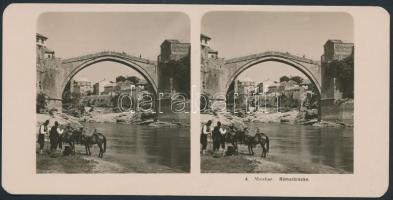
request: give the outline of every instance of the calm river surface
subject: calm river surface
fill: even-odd
[[[270,138],[270,152],[273,154],[284,155],[289,158],[304,161],[321,164],[344,170],[349,172],[353,172],[353,128],[320,128],[311,126],[268,123],[250,123],[251,130],[256,127],[260,128],[262,132],[266,133]]]
[[[83,125],[94,127],[100,132],[104,133],[107,138],[107,150],[104,156],[104,160],[118,164],[127,169],[126,172],[183,172],[189,172],[190,168],[190,127],[174,128],[156,128],[152,127],[128,124],[98,123],[86,123]],[[94,150],[93,154],[99,151],[98,150]]]

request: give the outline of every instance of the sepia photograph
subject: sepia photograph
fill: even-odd
[[[200,100],[201,122],[200,144],[201,146],[201,173],[251,173],[316,174],[352,174],[354,169],[353,155],[354,147],[354,52],[353,23],[351,15],[339,12],[224,12],[209,12],[203,16],[200,39],[201,51],[201,96]]]
[[[231,5],[97,4],[34,3],[30,4],[10,4],[3,12],[3,88],[1,185],[7,196],[46,195],[100,195],[163,196],[262,197],[379,197],[384,195],[389,187],[389,162],[390,28],[390,13],[378,6]]]
[[[190,169],[190,117],[189,113],[190,91],[190,23],[187,15],[175,12],[156,12],[152,13],[114,12],[91,13],[87,12],[71,12],[57,13],[42,13],[37,20],[36,47],[36,114],[37,118],[36,133],[36,173],[187,173]]]

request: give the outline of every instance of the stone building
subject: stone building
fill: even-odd
[[[102,80],[100,81],[99,81],[93,85],[93,94],[96,95],[102,95],[102,94],[104,91],[104,87],[107,85],[111,84],[111,82],[106,80]]]
[[[218,58],[218,51],[214,50],[209,46],[209,42],[211,39],[208,35],[201,34],[200,38],[201,46],[201,94],[206,98],[210,100],[221,100],[225,99],[226,91],[222,91],[222,94],[217,94],[210,90],[213,87],[206,87],[209,85],[219,85],[222,80],[220,79],[222,71],[222,67],[224,66],[225,62],[224,58]]]
[[[171,61],[178,61],[190,54],[190,43],[183,43],[177,40],[167,39],[169,40],[164,40],[160,47],[161,47],[161,53],[159,57],[159,62],[163,63],[167,63]]]
[[[210,49],[209,42],[212,39],[208,36],[203,34],[202,33],[200,37],[201,49],[202,54],[201,57],[203,59],[211,58],[214,59],[218,59],[218,51],[211,48]]]
[[[122,81],[116,82],[116,92],[124,94],[125,93],[131,93],[131,91],[135,89],[135,84],[132,82],[128,80],[124,80],[126,81]]]
[[[189,94],[190,88],[190,54],[191,48],[190,43],[183,43],[177,40],[165,40],[161,45],[161,53],[158,57],[158,81],[159,91],[167,94],[180,93],[184,93]]]
[[[71,85],[70,89],[71,93],[74,93],[82,95],[80,96],[85,96],[93,94],[93,86],[91,81],[86,78],[76,78],[71,80]]]
[[[298,101],[302,101],[301,100],[303,96],[306,92],[306,91],[303,87],[297,85],[291,86],[290,86],[284,89],[283,94],[284,95],[288,98]]]
[[[321,92],[322,93],[321,100],[338,100],[344,98],[343,91],[344,86],[340,79],[337,78],[337,74],[331,73],[335,70],[331,70],[332,66],[330,65],[332,61],[341,61],[353,55],[354,49],[354,43],[345,43],[340,40],[328,40],[324,46],[324,54],[321,58],[321,70],[322,74],[321,79],[322,77]]]
[[[236,80],[235,83],[235,92],[237,92],[239,94],[246,95],[250,95],[257,92],[257,87],[255,82],[249,79],[245,80]]]
[[[46,40],[49,39],[45,36],[41,34],[37,33],[36,36],[36,44],[37,54],[37,58],[41,59],[48,58],[54,58],[55,56],[55,52],[52,50],[46,47]]]
[[[116,84],[112,82],[111,82],[108,84],[104,85],[104,91],[100,94],[105,95],[114,95],[115,93]]]
[[[249,79],[244,79],[246,80],[235,80],[234,83],[234,92],[237,94],[236,101],[235,101],[237,105],[235,106],[238,108],[246,108],[249,102],[248,102],[251,96],[255,95],[257,91],[257,87],[255,82]]]
[[[56,59],[55,58],[55,52],[52,50],[46,47],[46,42],[48,38],[45,36],[41,34],[37,33],[36,36],[36,53],[37,57],[36,62],[36,68],[37,74],[36,72],[37,77],[36,86],[36,93],[43,93],[44,84],[46,84],[42,81],[44,74],[46,70],[44,66],[46,61],[47,63],[49,59],[50,60]]]

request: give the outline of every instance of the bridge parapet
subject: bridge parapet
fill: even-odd
[[[103,51],[98,53],[90,54],[73,58],[71,58],[63,59],[62,63],[67,64],[65,63],[77,62],[103,56],[110,56],[119,57],[124,59],[137,61],[142,63],[156,65],[156,62],[146,59],[135,56],[129,55],[125,53],[123,53],[112,51]]]
[[[289,53],[286,53],[274,51],[266,51],[266,52],[255,54],[250,55],[242,57],[234,58],[226,60],[225,64],[227,64],[239,62],[243,62],[248,60],[252,60],[265,56],[278,56],[293,60],[302,62],[316,65],[320,65],[320,63],[311,59],[305,58],[298,56],[293,55]]]

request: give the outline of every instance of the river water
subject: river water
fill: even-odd
[[[353,128],[328,128],[330,127],[321,128],[303,125],[295,125],[275,123],[253,123],[249,125],[252,131],[255,127],[259,127],[261,131],[269,136],[270,140],[270,153],[278,155],[285,155],[285,157],[295,160],[303,161],[326,165],[352,173],[353,171]]]
[[[189,127],[175,128],[158,128],[129,124],[95,123],[86,123],[85,126],[95,127],[107,137],[107,151],[104,155],[104,160],[120,165],[125,168],[125,172],[133,173],[134,172],[151,173],[164,172],[162,173],[181,172],[189,172],[190,168],[190,131]],[[273,123],[260,123],[256,122],[249,125],[252,130],[258,127],[270,137],[270,151],[269,155],[279,155],[289,159],[302,161],[325,165],[344,170],[350,173],[353,172],[353,128],[321,128],[310,126]],[[98,148],[92,151],[94,156],[98,152]]]
[[[175,128],[156,128],[152,127],[129,124],[97,123],[85,123],[84,125],[96,128],[107,137],[107,149],[103,159],[119,165],[126,170],[122,172],[128,172],[155,173],[160,172],[164,173],[179,172],[189,172],[190,168],[190,131],[189,127]],[[99,149],[96,149],[92,153],[95,157]]]

